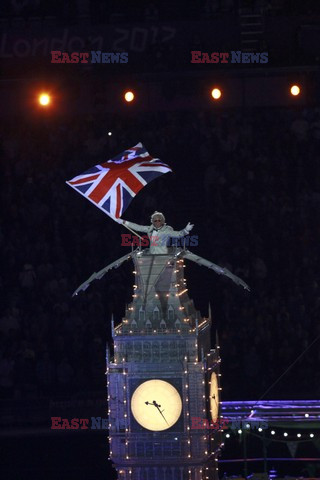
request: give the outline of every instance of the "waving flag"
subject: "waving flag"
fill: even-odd
[[[97,165],[72,179],[66,182],[69,185],[106,213],[111,217],[120,218],[132,200],[139,191],[153,179],[172,170],[169,166],[163,163],[158,159],[151,157],[142,144],[138,143],[137,145],[121,153],[113,159],[101,164]]]

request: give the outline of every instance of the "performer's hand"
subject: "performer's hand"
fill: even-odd
[[[194,225],[195,224],[190,224],[190,222],[188,222],[187,226],[184,228],[186,229],[184,229],[187,234],[193,229]]]

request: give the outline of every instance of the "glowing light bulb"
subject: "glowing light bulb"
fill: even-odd
[[[39,95],[39,101],[40,105],[45,106],[47,106],[50,102],[50,97],[47,93],[43,93]]]
[[[290,93],[294,96],[298,96],[300,93],[300,87],[297,85],[292,85],[290,89]]]
[[[132,102],[134,100],[135,96],[133,92],[131,91],[127,91],[126,93],[125,91],[124,97],[127,103],[128,102]]]
[[[220,89],[218,88],[213,88],[211,92],[211,95],[214,100],[218,100],[222,95],[222,93]]]

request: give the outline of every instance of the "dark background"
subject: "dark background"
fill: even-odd
[[[123,218],[146,225],[153,210],[163,211],[168,224],[179,230],[189,222],[196,224],[192,233],[199,236],[199,245],[190,250],[227,268],[245,280],[253,290],[250,294],[228,280],[193,264],[186,264],[189,293],[202,315],[207,315],[210,302],[213,316],[212,341],[219,332],[222,358],[223,400],[258,399],[304,351],[302,358],[265,396],[271,399],[319,399],[319,341],[310,346],[319,335],[319,153],[320,129],[318,51],[318,2],[244,2],[228,1],[185,2],[183,6],[169,2],[141,2],[137,5],[130,2],[6,2],[1,4],[2,52],[0,93],[1,99],[1,248],[0,388],[1,402],[1,453],[6,478],[91,478],[111,475],[106,432],[52,432],[50,416],[73,417],[106,416],[105,348],[110,339],[111,313],[118,324],[132,295],[132,265],[126,264],[92,285],[84,294],[72,299],[72,292],[89,276],[131,249],[121,246],[121,234],[127,232],[66,185],[65,181],[141,141],[151,154],[169,164],[174,170],[148,185],[136,196]],[[67,28],[68,38],[80,37],[81,52],[96,49],[95,36],[103,38],[102,51],[129,51],[129,63],[119,65],[51,65],[50,48],[34,56],[15,50],[17,40],[37,38],[58,38]],[[190,50],[215,51],[245,50],[243,24],[245,14],[261,15],[263,26],[254,45],[255,51],[268,51],[270,63],[263,65],[190,64]],[[42,90],[50,91],[53,102],[48,109],[40,109],[35,101]],[[130,86],[138,95],[132,106],[122,102],[122,91]],[[306,464],[289,464],[280,473],[306,474]],[[210,87],[219,84],[224,94],[219,104],[210,101]],[[286,92],[293,81],[302,85],[302,95],[295,100]],[[242,472],[240,465],[229,473]],[[317,456],[309,450],[305,455]]]

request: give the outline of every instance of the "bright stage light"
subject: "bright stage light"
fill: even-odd
[[[40,104],[40,105],[45,106],[47,106],[50,102],[50,96],[48,94],[44,93],[43,93],[41,94],[40,94],[38,99]]]
[[[213,88],[211,92],[211,95],[214,100],[218,100],[221,97],[222,93],[220,89],[218,88]]]
[[[290,89],[290,93],[294,96],[298,96],[300,93],[300,87],[297,85],[292,85]]]
[[[131,91],[127,91],[126,93],[125,91],[124,97],[127,102],[131,102],[133,101],[135,96],[133,92]]]

